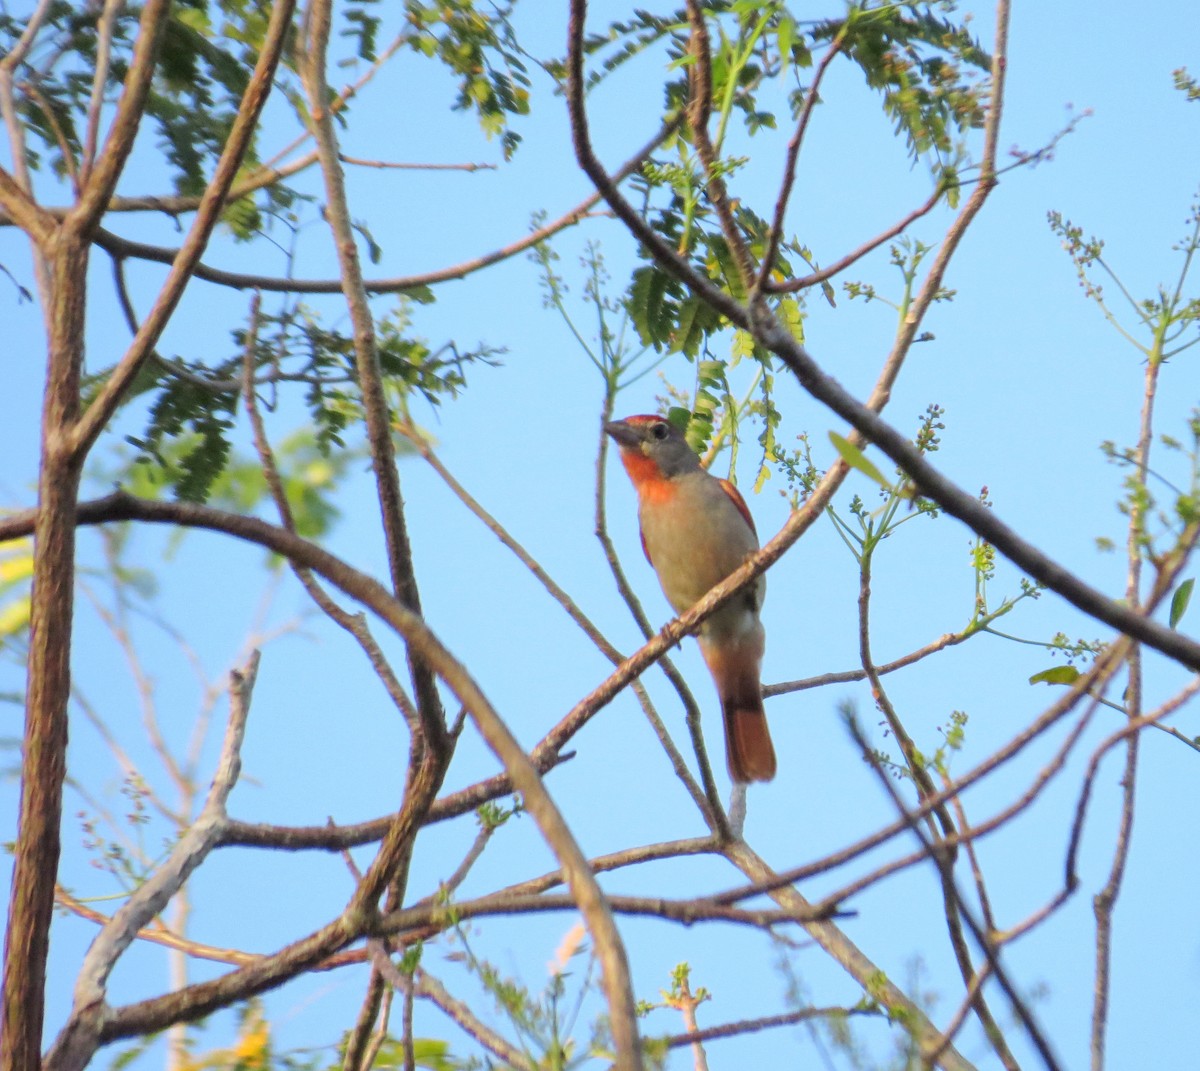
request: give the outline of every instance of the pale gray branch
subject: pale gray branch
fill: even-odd
[[[73,1011],[43,1063],[46,1071],[83,1071],[100,1043],[100,1032],[110,1010],[106,1000],[108,979],[117,962],[147,924],[158,915],[220,841],[228,798],[239,777],[241,765],[240,753],[260,657],[255,650],[241,670],[231,673],[231,710],[220,757],[207,799],[198,817],[174,847],[164,864],[136,889],[95,938],[86,954],[76,981]]]

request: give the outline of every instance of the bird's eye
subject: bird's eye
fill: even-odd
[[[665,440],[669,434],[669,430],[667,424],[662,422],[657,422],[651,429],[651,434],[653,438],[659,441]]]

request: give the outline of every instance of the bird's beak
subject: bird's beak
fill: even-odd
[[[624,421],[609,421],[604,426],[604,431],[616,441],[618,445],[624,448],[636,448],[641,441],[641,437],[637,429]]]

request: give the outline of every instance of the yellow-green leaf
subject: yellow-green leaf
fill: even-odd
[[[18,582],[31,579],[33,570],[32,539],[23,539],[12,544],[0,552],[0,590]]]
[[[1042,683],[1069,685],[1074,683],[1080,676],[1080,672],[1076,667],[1069,665],[1057,665],[1033,675],[1029,679],[1030,684]]]
[[[850,467],[861,472],[886,490],[890,490],[891,486],[878,469],[863,453],[860,449],[838,433],[830,431],[829,436],[831,442],[842,458]]]
[[[1175,592],[1172,598],[1169,616],[1169,626],[1174,629],[1182,618],[1187,609],[1193,590],[1195,581],[1192,577],[1182,582]]]
[[[28,595],[15,600],[0,608],[0,641],[7,637],[23,633],[29,626],[31,607],[31,601]]]

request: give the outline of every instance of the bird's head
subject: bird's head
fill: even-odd
[[[604,430],[619,446],[623,463],[636,485],[645,480],[671,478],[700,468],[699,458],[688,444],[681,430],[661,415],[636,415],[623,419],[606,423]]]

